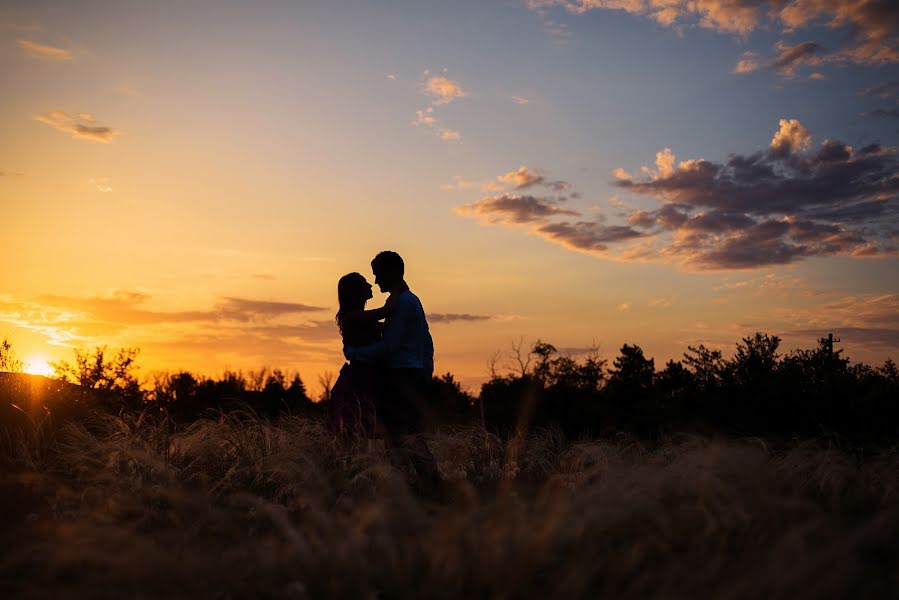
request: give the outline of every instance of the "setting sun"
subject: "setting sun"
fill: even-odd
[[[46,359],[40,356],[32,356],[23,361],[25,365],[23,370],[26,373],[34,375],[48,376],[54,372],[54,368],[50,365]]]

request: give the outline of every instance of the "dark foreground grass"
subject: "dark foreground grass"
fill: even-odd
[[[0,598],[449,598],[453,597],[690,598],[886,598],[899,596],[899,451],[893,448],[865,458],[817,443],[798,443],[773,451],[762,440],[715,440],[693,437],[673,438],[648,446],[623,435],[611,440],[567,441],[547,430],[505,443],[476,427],[426,436],[450,491],[440,500],[418,497],[407,484],[408,476],[392,468],[379,441],[340,444],[316,421],[290,416],[274,424],[243,413],[201,421],[175,435],[150,418],[97,416],[87,423],[66,425],[52,436],[9,434],[2,440]]]

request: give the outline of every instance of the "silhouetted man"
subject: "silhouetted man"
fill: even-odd
[[[403,460],[408,460],[424,479],[431,479],[437,476],[435,460],[421,438],[403,438],[423,431],[425,412],[425,388],[432,377],[434,365],[434,347],[421,301],[410,290],[404,279],[404,263],[400,255],[392,251],[382,251],[374,258],[371,264],[376,283],[383,293],[389,293],[393,309],[386,319],[382,340],[370,345],[361,347],[344,346],[344,353],[347,360],[373,364],[385,364],[385,392],[377,403],[376,412],[387,433],[387,445],[395,449],[404,444],[409,451]]]

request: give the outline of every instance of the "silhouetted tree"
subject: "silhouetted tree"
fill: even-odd
[[[133,408],[137,408],[143,403],[144,397],[134,371],[138,370],[135,361],[139,348],[124,348],[119,350],[117,354],[110,359],[105,346],[95,348],[94,352],[75,349],[76,360],[75,366],[63,360],[51,364],[55,371],[55,376],[60,379],[77,384],[83,387],[100,391],[106,399],[112,400],[116,398]]]
[[[20,373],[23,371],[24,365],[22,361],[18,359],[8,339],[4,338],[2,342],[0,342],[0,372],[7,372]]]

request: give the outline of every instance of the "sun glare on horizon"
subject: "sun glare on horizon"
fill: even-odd
[[[44,357],[38,356],[33,356],[24,360],[24,372],[33,375],[50,376],[54,371],[54,369]]]

